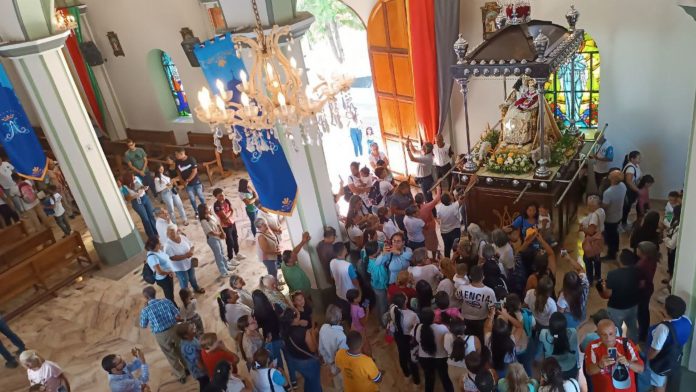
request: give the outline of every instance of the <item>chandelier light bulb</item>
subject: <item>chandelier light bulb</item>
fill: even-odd
[[[278,102],[281,108],[286,106],[286,101],[285,96],[281,93],[279,91],[277,98],[278,96]]]
[[[294,57],[291,57],[290,60],[290,64],[293,69],[296,69],[297,67],[297,63]]]
[[[211,101],[209,91],[206,87],[204,87],[200,90],[198,94],[198,98],[200,106],[202,107],[205,113],[206,117],[210,118],[210,107]]]
[[[250,103],[250,100],[248,95],[244,92],[242,92],[241,97],[241,102],[244,107],[248,107]]]
[[[220,79],[216,79],[216,80],[215,84],[218,91],[223,100],[225,100],[227,99],[226,95],[226,91],[223,83]]]
[[[248,90],[248,78],[246,73],[243,69],[241,72],[240,70],[240,79],[242,83],[243,87],[244,91]]]
[[[267,77],[269,80],[273,80],[274,78],[274,74],[272,65],[269,63],[271,62],[267,62],[266,65],[266,69]]]
[[[215,102],[216,106],[221,113],[222,118],[224,119],[226,116],[226,111],[225,104],[223,100],[220,96],[216,96],[215,98]]]

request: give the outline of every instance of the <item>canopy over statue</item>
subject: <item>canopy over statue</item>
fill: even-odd
[[[464,96],[463,102],[468,151],[465,164],[453,171],[460,183],[455,185],[467,193],[468,218],[487,229],[509,225],[524,204],[533,201],[550,209],[553,221],[552,229],[561,241],[573,221],[582,192],[578,180],[590,150],[595,146],[584,142],[583,136],[558,124],[545,97],[545,86],[552,74],[574,58],[583,41],[584,30],[574,28],[579,14],[572,6],[566,17],[569,29],[547,21],[531,20],[525,23],[513,15],[509,25],[499,26],[499,30],[472,50],[468,52],[468,43],[461,34],[454,47],[458,62],[451,67],[452,75],[459,85]],[[494,127],[487,126],[480,141],[471,144],[468,113],[468,81],[475,77],[497,77],[505,88],[505,100],[500,105],[500,117],[491,119]],[[509,91],[505,86],[508,81],[514,85]]]

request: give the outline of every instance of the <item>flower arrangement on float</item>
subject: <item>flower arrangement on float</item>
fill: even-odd
[[[486,161],[490,153],[496,149],[499,143],[500,135],[500,131],[496,129],[490,129],[490,127],[487,127],[486,131],[481,135],[480,139],[473,147],[471,152],[473,159],[479,166],[483,165]]]
[[[495,173],[518,174],[523,174],[531,171],[534,169],[534,165],[527,152],[511,150],[495,153],[489,158],[485,165],[488,170]]]

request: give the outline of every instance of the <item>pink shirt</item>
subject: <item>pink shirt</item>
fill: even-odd
[[[638,194],[638,200],[637,198],[639,209],[644,212],[644,206],[648,205],[650,200],[649,189],[646,185],[645,187],[639,189]]]
[[[441,317],[442,313],[446,313],[448,315],[452,318],[462,319],[461,313],[459,309],[455,308],[449,308],[444,311],[444,312],[440,309],[438,308],[434,310],[435,315],[434,322],[438,324],[441,323]]]
[[[364,332],[364,327],[359,319],[365,318],[365,310],[361,305],[351,304],[351,316],[352,320],[351,329],[358,332]]]

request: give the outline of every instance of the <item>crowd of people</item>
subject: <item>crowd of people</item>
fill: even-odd
[[[549,210],[531,201],[509,225],[488,231],[466,218],[466,186],[445,176],[454,163],[451,148],[439,137],[434,144],[424,142],[418,150],[408,140],[408,156],[417,166],[415,195],[408,181],[396,183],[387,159],[375,142],[369,147],[370,168],[352,162],[347,183],[341,185],[336,199],[345,199],[349,206],[338,227],[324,227],[323,238],[314,242],[307,232],[293,249],[284,250],[280,238],[282,223],[258,209],[257,194],[245,179],[237,187],[254,231],[258,259],[267,271],[252,290],[234,269],[242,259],[232,206],[223,189],[213,189],[214,205],[207,206],[195,161],[182,150],[153,176],[146,169],[148,158],[133,145],[126,156],[132,171],[120,177],[123,194],[144,221],[148,254],[142,278],[150,284],[141,291],[146,303],[140,314],[139,326],[149,328],[180,383],[185,383],[189,375],[199,383],[201,391],[247,391],[270,392],[296,389],[299,380],[305,391],[314,392],[326,387],[348,391],[379,391],[385,373],[382,359],[376,361],[376,350],[388,346],[385,356],[392,353],[401,373],[394,377],[433,392],[437,383],[447,392],[502,392],[661,391],[679,384],[679,359],[692,330],[683,298],[670,294],[669,278],[655,285],[655,273],[665,245],[669,275],[673,274],[681,213],[681,192],[671,192],[663,215],[651,208],[649,190],[655,179],[640,171],[640,152],[630,152],[622,168],[603,167],[613,160],[611,145],[605,139],[593,154],[599,164],[596,171],[597,192],[587,192],[585,213],[579,223],[582,248],[565,250],[556,242]],[[183,185],[207,239],[221,277],[229,278],[229,286],[216,295],[220,320],[226,325],[228,338],[207,331],[198,309],[196,295],[206,292],[196,281],[194,246],[176,226],[175,212],[184,226],[189,222],[174,182]],[[101,362],[112,391],[148,391],[149,368],[141,349],[132,348],[130,364],[117,354],[106,355]],[[31,384],[42,384],[47,391],[71,390],[67,379],[58,366],[25,347],[3,322],[0,328],[20,350],[19,363],[26,367]],[[327,281],[334,285],[335,297],[320,298],[327,305],[322,315],[314,314],[310,280],[298,263],[298,255],[304,247],[314,247]],[[607,300],[605,307],[588,315],[588,300],[592,294]],[[661,304],[659,322],[651,324],[649,303],[656,297]],[[167,209],[153,209],[146,192],[163,199]],[[628,247],[620,249],[621,232],[630,232]],[[603,274],[605,263],[620,263],[620,267]],[[630,226],[627,219],[635,204],[637,220]],[[2,347],[5,358],[15,367],[18,361]],[[175,299],[174,275],[181,287]],[[162,299],[152,284],[162,288]]]

